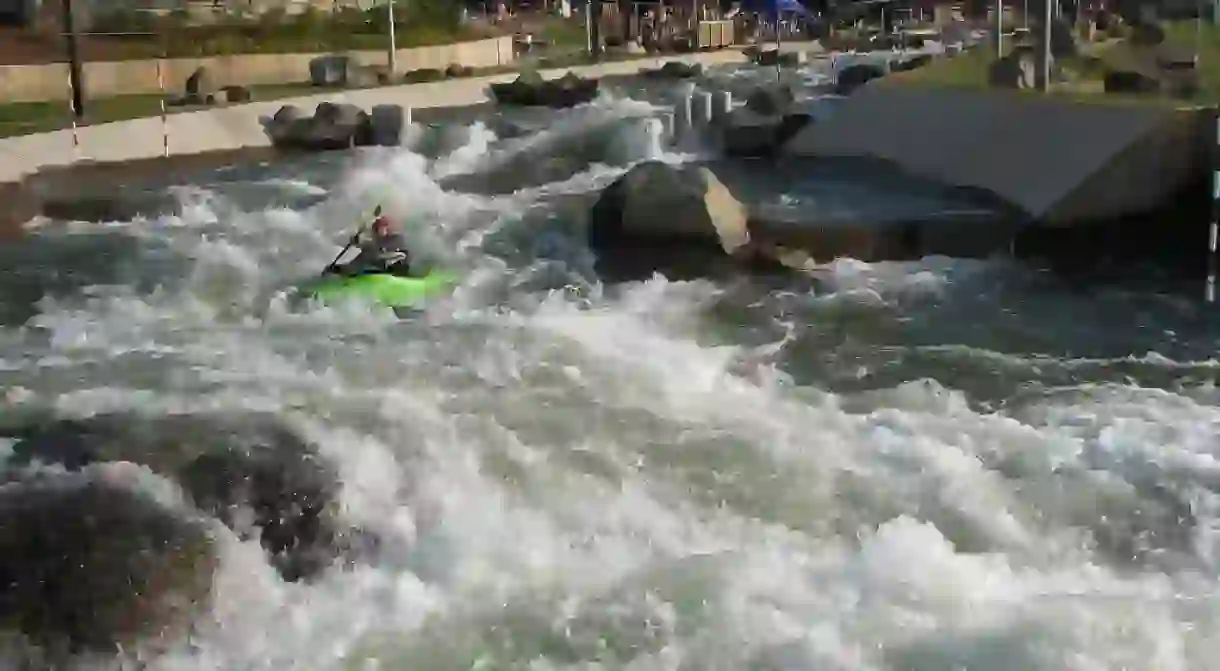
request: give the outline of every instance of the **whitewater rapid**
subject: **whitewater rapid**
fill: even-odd
[[[217,174],[213,180],[175,189],[179,216],[46,228],[29,243],[50,250],[105,245],[78,286],[41,298],[34,316],[0,329],[0,379],[5,413],[47,406],[66,416],[112,411],[273,410],[299,424],[341,468],[346,514],[386,536],[385,556],[310,584],[284,584],[254,543],[242,543],[217,524],[224,552],[214,613],[193,639],[147,667],[159,671],[466,669],[824,670],[1220,669],[1215,525],[1220,471],[1216,459],[1215,324],[1186,299],[1148,289],[1076,289],[1013,264],[931,258],[915,263],[828,263],[813,280],[776,287],[742,279],[730,283],[649,281],[607,288],[593,278],[578,224],[591,195],[638,160],[698,161],[699,153],[668,150],[637,101],[612,99],[566,113],[546,129],[503,140],[485,123],[447,129],[416,147]],[[420,261],[461,268],[467,277],[458,291],[410,321],[357,305],[292,313],[279,292],[325,265],[374,201],[401,221]],[[557,180],[480,194],[444,188],[444,180],[573,156],[585,156]]]

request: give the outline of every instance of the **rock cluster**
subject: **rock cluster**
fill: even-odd
[[[640,75],[646,78],[672,80],[697,78],[703,75],[703,66],[699,63],[690,64],[679,61],[670,61],[665,63],[658,69],[641,68]]]
[[[345,103],[321,102],[312,115],[306,116],[300,108],[286,104],[273,116],[260,119],[266,134],[275,148],[315,151],[338,150],[362,146],[395,146],[400,145],[405,121],[405,112],[400,105],[375,105],[368,113],[357,106]]]
[[[586,79],[569,72],[554,80],[545,80],[535,71],[525,71],[512,82],[491,84],[490,89],[493,98],[501,105],[524,106],[543,106],[553,108],[565,108],[592,101],[599,94],[599,81],[595,79]]]
[[[166,100],[166,104],[172,106],[208,106],[218,104],[233,104],[251,102],[251,93],[246,87],[229,85],[223,86],[216,86],[209,70],[201,65],[187,79],[184,85],[184,92],[180,95],[169,96]]]

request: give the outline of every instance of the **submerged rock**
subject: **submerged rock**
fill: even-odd
[[[120,645],[125,648],[156,649],[185,635],[198,617],[210,608],[214,573],[219,561],[204,521],[184,518],[135,490],[78,473],[53,475],[0,486],[0,607],[0,628],[21,633],[53,657],[84,652],[112,652]]]
[[[312,577],[347,555],[349,536],[362,534],[344,527],[333,508],[340,488],[335,470],[319,456],[316,448],[273,415],[176,415],[154,418],[120,414],[101,415],[81,420],[60,420],[19,429],[11,463],[17,467],[34,462],[58,465],[72,472],[93,463],[125,461],[146,466],[156,473],[175,479],[200,510],[219,519],[241,537],[258,538],[284,579],[292,581]],[[27,477],[21,469],[8,473],[10,480]]]

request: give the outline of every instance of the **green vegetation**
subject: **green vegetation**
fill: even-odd
[[[71,114],[68,101],[23,102],[0,104],[0,138],[58,130],[70,126]],[[91,124],[125,120],[159,115],[160,111],[160,96],[153,94],[141,95],[127,95],[86,100],[87,122]],[[255,86],[250,88],[254,100],[270,100],[314,94],[334,89],[312,86],[307,83]],[[170,106],[166,111],[171,114],[179,111]]]
[[[58,130],[71,126],[70,104],[65,100],[52,101],[5,103],[0,105],[0,138]],[[103,123],[159,115],[161,103],[157,94],[97,98],[86,100],[87,123]],[[573,67],[592,63],[588,54],[567,52],[555,56],[527,57],[513,65],[473,69],[469,76],[485,76],[523,70]],[[307,82],[248,86],[253,101],[269,101],[341,90],[336,88],[314,86]],[[601,62],[638,59],[640,57],[627,54],[605,54]],[[186,109],[169,107],[166,112],[173,114]],[[402,79],[413,80],[409,73]],[[411,82],[402,80],[391,85]],[[428,76],[419,81],[434,79]]]
[[[125,60],[160,56],[179,57],[263,53],[321,52],[331,51],[388,48],[388,12],[385,7],[363,10],[348,7],[329,13],[311,7],[299,14],[289,16],[281,9],[273,9],[253,19],[234,14],[218,17],[214,23],[193,24],[185,11],[177,10],[164,16],[135,11],[119,11],[99,17],[91,32],[109,34],[91,37],[90,42],[104,48],[106,60]],[[489,37],[492,32],[461,24],[453,6],[440,0],[418,0],[397,3],[395,17],[395,41],[400,48],[447,43]]]
[[[1157,50],[1165,48],[1193,53],[1197,47],[1199,58],[1198,72],[1199,93],[1187,102],[1200,103],[1220,103],[1220,28],[1205,21],[1201,26],[1193,21],[1162,23],[1165,36],[1163,47],[1134,45],[1127,27],[1117,27],[1104,36],[1105,41],[1084,45],[1078,57],[1058,63],[1067,80],[1051,89],[1053,94],[1095,102],[1103,101],[1120,103],[1149,102],[1180,104],[1182,100],[1145,96],[1104,94],[1103,79],[1107,71],[1130,69],[1144,71],[1154,62]],[[953,88],[980,89],[988,87],[989,69],[995,58],[994,51],[984,45],[959,55],[937,59],[927,66],[886,78],[885,85],[914,85]],[[1014,92],[1028,95],[1033,92]]]
[[[24,102],[0,105],[0,137],[5,137],[51,131],[65,127],[69,122],[70,115],[68,103],[64,101]],[[90,110],[90,117],[98,123],[158,114],[159,109],[158,96],[152,95],[125,96],[95,101]]]

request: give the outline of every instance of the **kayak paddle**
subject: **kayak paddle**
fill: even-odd
[[[355,239],[357,239],[364,231],[368,227],[368,223],[364,223],[357,231],[330,264],[326,268],[322,273],[323,275],[337,264],[340,259],[344,256],[353,245]],[[377,205],[372,215],[372,218],[380,217],[382,210],[382,205]],[[366,220],[370,217],[365,217]]]

